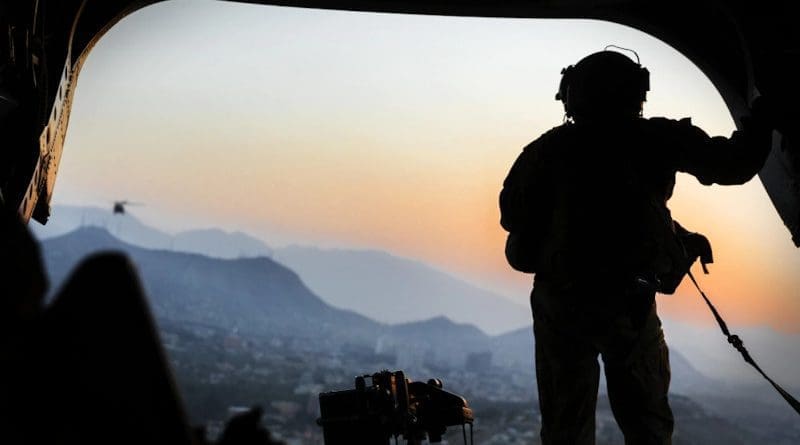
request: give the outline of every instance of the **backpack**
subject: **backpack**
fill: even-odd
[[[508,264],[515,270],[526,273],[536,273],[536,259],[541,246],[534,233],[528,232],[510,232],[507,237],[505,247],[505,254]]]

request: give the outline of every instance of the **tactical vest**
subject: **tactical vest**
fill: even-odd
[[[542,138],[536,148],[549,167],[546,172],[552,198],[550,211],[539,210],[535,213],[550,221],[540,221],[534,233],[529,233],[516,242],[531,254],[527,257],[539,279],[561,282],[595,282],[622,283],[641,277],[660,284],[660,291],[671,294],[684,272],[685,254],[675,234],[671,216],[666,204],[672,193],[675,172],[669,157],[669,147],[662,147],[659,140],[648,140],[631,126],[618,129],[566,123]]]

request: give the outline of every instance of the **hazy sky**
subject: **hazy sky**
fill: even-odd
[[[562,68],[611,43],[636,49],[650,71],[652,90],[645,108],[646,116],[690,117],[710,134],[729,135],[735,126],[717,91],[698,69],[666,44],[631,28],[595,21],[454,18],[322,11],[216,2],[190,1],[156,4],[125,19],[102,38],[82,68],[53,204],[107,205],[119,198],[147,203],[133,212],[146,222],[171,231],[212,226],[249,231],[271,245],[300,244],[377,248],[424,261],[525,304],[531,278],[510,270],[503,259],[504,232],[498,225],[497,197],[504,176],[523,146],[549,128],[561,124],[564,110],[554,98]],[[716,261],[710,276],[700,278],[720,308],[734,323],[767,324],[797,333],[800,322],[800,255],[758,180],[739,187],[702,187],[692,178],[681,174],[671,206],[674,216],[688,228],[706,233],[714,244]],[[713,322],[698,296],[685,286],[676,295],[659,298],[663,313],[676,318]]]

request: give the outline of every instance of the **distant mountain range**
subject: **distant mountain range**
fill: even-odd
[[[258,239],[241,232],[227,232],[216,228],[184,231],[173,235],[146,225],[130,214],[113,214],[110,210],[96,207],[57,206],[53,207],[53,216],[46,225],[34,224],[29,225],[38,239],[46,239],[62,235],[82,227],[101,227],[120,240],[142,247],[196,253],[218,258],[236,258],[266,256],[272,256],[272,251],[265,243]]]
[[[418,351],[418,357],[411,357],[412,365],[424,362],[461,366],[469,353],[490,351],[491,338],[472,325],[455,323],[443,317],[400,325],[385,325],[351,311],[330,306],[306,287],[295,272],[285,266],[265,257],[232,259],[213,258],[197,254],[144,248],[125,243],[98,227],[83,227],[72,232],[43,241],[44,258],[51,281],[57,288],[81,259],[96,251],[124,251],[136,264],[156,318],[173,323],[205,325],[253,336],[313,339],[320,348],[338,348],[347,345],[356,345],[370,351],[376,350],[381,343],[384,352],[400,353],[409,350]]]
[[[98,227],[85,227],[63,235],[43,241],[44,258],[53,284],[61,283],[81,259],[94,252],[106,250],[122,251],[128,254],[137,266],[156,318],[171,322],[207,325],[251,335],[312,338],[336,347],[346,344],[357,344],[364,348],[382,353],[390,352],[412,364],[425,361],[443,366],[461,366],[470,353],[491,352],[494,365],[510,368],[531,369],[533,362],[533,335],[529,326],[492,338],[471,324],[458,323],[442,316],[419,321],[390,325],[378,322],[348,310],[338,309],[327,304],[308,288],[294,271],[269,258],[218,259],[196,254],[144,248],[125,243]],[[705,385],[710,380],[700,374],[677,352],[673,352],[673,365],[677,375],[681,375],[680,384]]]
[[[529,379],[532,389],[534,384],[532,373],[534,341],[531,328],[527,327],[492,337],[472,325],[455,322],[443,317],[392,325],[377,322],[351,311],[332,307],[308,289],[296,273],[282,264],[266,257],[230,259],[213,258],[196,254],[138,247],[118,240],[101,227],[85,227],[64,235],[44,240],[42,249],[52,283],[57,286],[83,257],[99,250],[113,250],[126,252],[136,264],[157,320],[171,325],[206,326],[229,331],[238,335],[265,338],[302,339],[320,350],[345,354],[355,350],[392,357],[396,369],[469,369],[476,361],[483,366],[501,367],[507,373]],[[724,383],[701,374],[673,347],[670,358],[673,376],[672,392],[690,396],[710,412],[746,425],[757,418],[757,429],[776,421],[785,426],[793,423],[791,412],[765,384],[748,391],[740,386]]]
[[[334,308],[326,304],[304,286],[296,273],[268,258],[219,259],[190,253],[148,249],[125,243],[113,237],[104,229],[96,227],[85,227],[61,236],[45,240],[43,244],[44,257],[52,284],[61,283],[81,259],[94,252],[108,250],[126,252],[136,265],[156,316],[173,322],[200,323],[254,335],[316,336],[322,338],[334,335],[356,339],[373,337],[378,332],[379,324],[352,312]]]
[[[751,366],[745,363],[740,354],[729,344],[717,326],[700,325],[668,319],[663,321],[665,334],[668,344],[672,347],[679,350],[691,359],[693,366],[703,373],[720,380],[736,384],[739,389],[748,388],[753,395],[759,394],[763,400],[784,403],[772,393],[769,386]],[[753,357],[772,378],[788,388],[798,388],[794,391],[800,392],[800,335],[781,333],[768,326],[754,326],[740,327],[730,324],[729,329],[741,338]]]
[[[82,226],[101,226],[130,244],[161,249],[191,251],[219,258],[267,255],[295,270],[308,288],[330,305],[355,311],[377,321],[389,323],[404,323],[445,316],[459,323],[471,323],[491,334],[507,332],[510,337],[529,335],[529,310],[498,296],[469,285],[459,279],[421,263],[378,251],[364,251],[293,246],[272,250],[262,241],[240,232],[231,233],[216,229],[193,231],[170,235],[143,224],[131,215],[113,215],[106,209],[56,206],[53,219],[45,226],[30,224],[39,238],[48,238]],[[764,399],[775,400],[759,377],[725,341],[714,326],[703,326],[664,319],[666,338],[671,347],[684,353],[693,367],[708,376],[751,386],[754,393],[766,394]],[[791,387],[800,387],[800,375],[796,372],[800,357],[800,335],[781,334],[768,327],[749,327],[740,329],[730,326],[742,337],[754,356],[776,380]],[[532,340],[522,341],[514,353],[504,354],[501,346],[492,345],[497,359],[505,355],[510,363],[520,356],[516,352],[531,351]],[[680,359],[673,353],[673,362]],[[677,369],[675,383],[679,382]]]
[[[39,239],[48,239],[82,227],[101,227],[121,240],[136,246],[174,251],[197,253],[216,258],[271,257],[297,272],[305,284],[326,302],[336,307],[355,311],[374,320],[387,323],[405,323],[441,316],[445,316],[459,323],[470,323],[492,335],[513,330],[530,324],[530,310],[503,297],[476,287],[426,264],[375,250],[320,249],[313,247],[292,246],[273,250],[262,241],[241,232],[227,232],[217,229],[193,230],[172,235],[147,226],[130,214],[114,215],[108,210],[94,207],[56,206],[53,211],[54,217],[46,226],[31,224],[32,229]]]
[[[355,310],[375,320],[390,323],[403,323],[443,315],[457,322],[473,324],[490,334],[498,334],[530,325],[531,319],[530,308],[515,303],[503,297],[471,285],[453,276],[420,262],[398,257],[382,251],[366,250],[322,249],[311,247],[293,246],[274,250],[274,258],[297,272],[309,287],[335,306]]]

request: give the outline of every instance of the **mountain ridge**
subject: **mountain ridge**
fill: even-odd
[[[373,321],[353,313],[329,306],[308,290],[296,272],[266,257],[231,259],[212,258],[200,254],[143,248],[122,242],[101,228],[87,227],[44,241],[45,260],[53,283],[61,282],[82,258],[99,250],[121,251],[130,256],[136,266],[148,295],[152,309],[157,316],[176,321],[183,320],[208,323],[226,327],[234,326],[261,335],[269,333],[291,332],[296,324],[317,322],[318,326],[326,327],[329,321],[324,317],[343,317],[351,324],[353,332],[370,334],[379,325]],[[263,324],[268,319],[272,325]]]
[[[473,285],[459,278],[425,263],[376,250],[330,249],[296,245],[274,250],[274,258],[295,270],[303,277],[310,288],[323,296],[329,302],[338,307],[352,308],[373,319],[388,323],[402,323],[444,314],[454,321],[476,325],[486,333],[494,335],[509,331],[530,324],[530,315],[527,308],[508,299]],[[378,294],[381,298],[370,298]]]
[[[762,383],[758,375],[750,369],[716,331],[715,326],[697,326],[687,323],[664,319],[664,327],[668,344],[674,349],[684,353],[693,367],[699,372],[707,376],[759,388]],[[734,329],[744,340],[753,354],[771,376],[788,387],[800,387],[794,365],[800,358],[798,335],[785,335],[769,327],[765,328],[742,327]],[[352,309],[355,304],[372,303],[379,314],[389,313],[410,305],[400,298],[386,299],[373,298],[374,292],[361,293],[363,300],[354,302],[350,305],[338,303],[335,299],[316,289],[305,274],[293,267],[288,267],[296,272],[307,287],[335,309]],[[505,354],[505,348],[499,348],[495,356],[507,358],[501,361],[512,363],[528,363],[528,359],[519,359],[517,353],[531,350],[533,344],[531,339],[527,344]],[[529,335],[523,331],[530,330],[530,314],[528,308],[514,307],[520,320],[521,336]],[[438,314],[427,306],[426,299],[414,306],[421,311],[414,319],[421,322]],[[483,310],[477,305],[471,305],[462,301],[460,307],[477,317],[493,311],[493,307]],[[366,259],[374,257],[390,261],[404,259],[379,250],[367,251]],[[498,323],[504,329],[489,332],[494,335],[515,332],[514,327]],[[369,311],[355,310],[373,320]],[[318,249],[338,254],[342,249]],[[310,249],[294,245],[292,249]],[[273,255],[273,259],[281,260],[280,255]],[[158,249],[169,251],[165,246]],[[446,306],[439,313],[445,313]],[[384,302],[394,301],[394,305]],[[41,227],[34,224],[32,228]]]
[[[160,250],[192,252],[219,258],[266,256],[277,260],[299,274],[307,286],[329,304],[338,308],[352,310],[373,320],[393,324],[425,319],[438,315],[445,315],[456,321],[470,323],[490,334],[497,334],[530,324],[530,315],[527,308],[426,263],[377,249],[322,248],[296,245],[273,249],[257,238],[240,231],[230,232],[215,228],[196,229],[170,234],[148,226],[131,214],[115,215],[108,210],[94,207],[56,206],[53,214],[59,216],[45,226],[31,225],[38,238],[46,240],[83,226],[99,226],[131,245]]]

